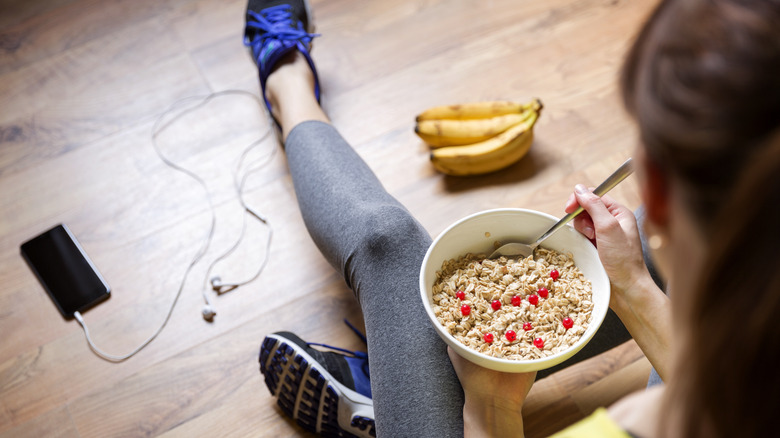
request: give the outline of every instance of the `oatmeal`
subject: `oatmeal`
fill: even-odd
[[[433,290],[433,310],[438,320],[451,335],[468,347],[493,357],[517,360],[528,360],[547,357],[565,350],[578,341],[589,325],[593,308],[591,284],[575,265],[571,255],[540,248],[536,250],[535,259],[531,257],[518,259],[502,257],[492,260],[483,255],[468,254],[456,260],[445,261],[437,275]]]

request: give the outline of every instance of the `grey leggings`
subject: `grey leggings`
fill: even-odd
[[[285,145],[289,166],[301,212],[309,233],[324,256],[343,276],[348,286],[354,291],[364,314],[377,431],[381,436],[400,437],[433,436],[440,437],[463,436],[462,414],[463,392],[447,355],[446,346],[435,333],[423,308],[418,288],[419,267],[432,240],[427,232],[398,201],[388,194],[371,170],[331,125],[310,120],[296,126],[289,135]],[[629,339],[629,335],[612,311],[592,341],[566,365],[593,356]]]

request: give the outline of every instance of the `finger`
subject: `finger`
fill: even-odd
[[[454,369],[459,377],[462,370],[463,364],[462,359],[452,348],[448,346],[447,348],[447,352]]]
[[[564,212],[568,214],[577,209],[580,205],[577,201],[576,197],[575,197],[574,193],[572,193],[567,200],[565,205]],[[592,192],[596,188],[590,187],[590,191]]]
[[[608,207],[612,205],[620,205],[617,201],[608,194],[605,194],[601,196],[602,201],[608,206]]]
[[[595,231],[592,219],[590,217],[587,213],[588,212],[584,212],[574,218],[573,223],[574,228],[582,234],[587,238],[591,240],[595,239]]]
[[[565,204],[564,211],[564,212],[568,214],[575,210],[579,207],[579,205],[573,193],[571,193]]]
[[[618,221],[611,213],[603,201],[589,190],[579,183],[575,188],[575,197],[584,210],[589,214],[597,234],[599,230],[611,228]]]
[[[450,358],[451,362],[453,362],[454,363],[456,361],[457,355],[450,346],[447,346],[447,351],[448,355]]]
[[[618,202],[613,198],[607,195],[601,197],[602,201],[605,205],[610,213],[611,214],[622,223],[624,220],[628,220],[635,221],[636,219],[633,211],[622,204]]]
[[[629,209],[615,200],[615,199],[608,195],[604,195],[600,198],[609,211],[613,213],[614,216],[616,212],[630,211]]]

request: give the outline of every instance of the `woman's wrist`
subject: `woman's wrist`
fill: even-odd
[[[486,394],[472,395],[466,394],[463,411],[464,421],[464,434],[465,438],[474,437],[523,437],[522,402]]]
[[[670,357],[672,332],[672,325],[670,300],[656,284],[648,273],[647,277],[640,278],[629,287],[623,290],[613,291],[610,306],[621,320],[648,359],[662,378],[667,376],[671,361]]]
[[[648,301],[652,301],[662,298],[666,298],[664,293],[656,284],[649,272],[645,269],[636,273],[633,277],[631,281],[626,284],[612,284],[612,289],[610,307],[619,315],[632,315],[637,313],[641,314],[646,308]]]

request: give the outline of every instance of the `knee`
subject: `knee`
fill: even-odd
[[[348,285],[353,289],[360,300],[361,295],[373,289],[369,285],[391,281],[398,283],[414,278],[431,240],[426,230],[401,205],[373,205],[355,216],[360,222],[359,226],[349,228],[355,232],[350,236],[351,244],[342,262],[343,275]],[[412,286],[409,291],[415,291]]]
[[[369,256],[374,257],[403,252],[418,252],[421,247],[426,249],[430,242],[430,237],[421,225],[411,215],[404,207],[396,205],[388,205],[376,208],[368,217],[365,227],[365,232],[360,240],[358,251],[364,251]]]

